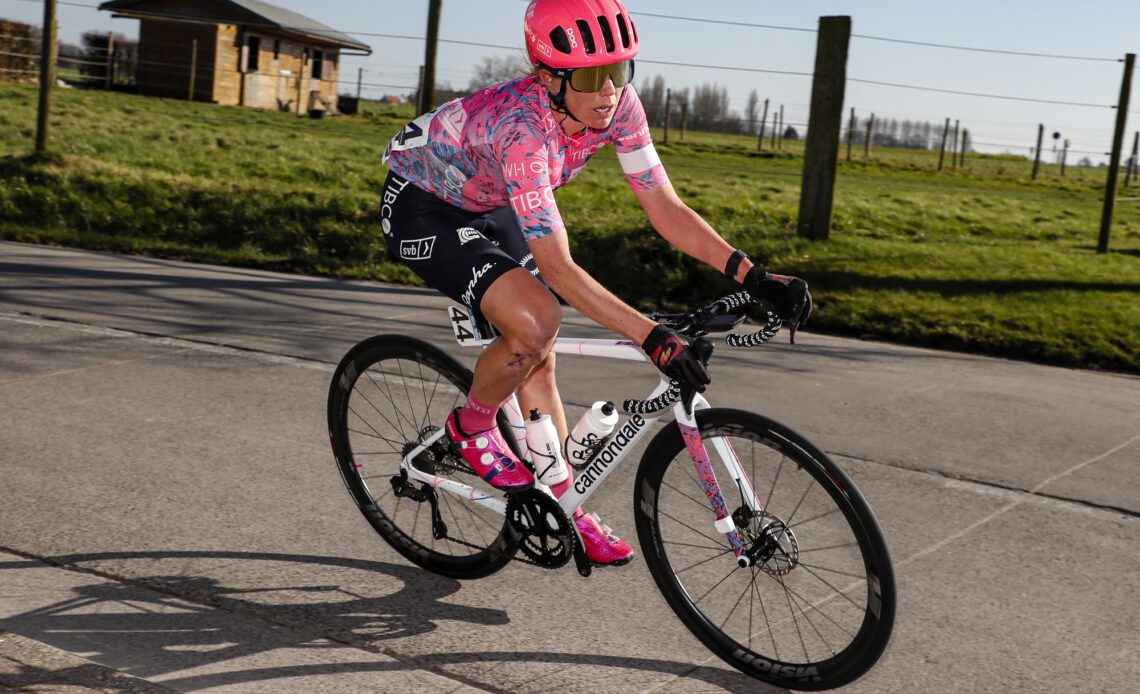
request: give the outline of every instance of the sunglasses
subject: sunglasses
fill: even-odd
[[[568,81],[570,87],[579,92],[590,93],[597,92],[604,88],[607,78],[611,79],[615,88],[622,88],[632,81],[634,74],[634,62],[632,59],[607,65],[568,69],[562,69],[551,71],[555,76]]]

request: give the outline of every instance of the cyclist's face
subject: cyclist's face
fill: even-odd
[[[581,123],[569,118],[565,119],[562,124],[563,130],[570,135],[582,130],[586,126],[599,130],[607,128],[611,123],[623,88],[614,87],[613,80],[607,77],[601,89],[595,92],[581,92],[567,86],[565,97],[566,105],[575,118],[580,119]],[[562,80],[545,70],[540,70],[540,78],[550,92],[557,94],[561,87]]]

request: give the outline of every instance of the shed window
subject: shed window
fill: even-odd
[[[274,60],[278,60],[280,56],[280,40],[274,40]]]
[[[249,36],[247,43],[247,58],[246,69],[250,72],[255,72],[259,70],[260,44],[260,37],[254,36]]]
[[[323,71],[324,55],[322,50],[313,50],[313,56],[312,73],[311,75],[313,79],[322,79]]]

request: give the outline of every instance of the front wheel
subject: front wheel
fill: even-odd
[[[727,538],[714,528],[715,517],[678,427],[667,427],[650,444],[640,464],[635,485],[635,514],[639,541],[648,566],[662,594],[686,627],[720,658],[750,676],[780,687],[809,690],[831,689],[852,682],[869,670],[883,653],[892,631],[895,609],[894,572],[881,530],[870,508],[847,476],[822,452],[793,431],[760,415],[729,409],[710,409],[696,413],[700,436],[713,463],[721,492],[746,547],[757,559],[750,568],[740,568]],[[745,475],[739,484],[730,477],[721,457],[734,455]],[[747,507],[742,490],[749,483],[762,508]]]

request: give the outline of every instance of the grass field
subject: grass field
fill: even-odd
[[[871,158],[840,162],[832,237],[826,242],[809,242],[796,236],[802,143],[789,142],[781,153],[757,152],[754,138],[689,132],[682,143],[674,130],[667,145],[656,132],[662,158],[680,195],[729,239],[774,269],[802,275],[811,282],[818,306],[813,329],[1076,366],[1140,372],[1140,202],[1118,204],[1110,254],[1095,253],[1105,170],[1069,168],[1062,179],[1054,166],[1044,165],[1037,181],[1029,180],[1030,162],[1016,157],[969,155],[965,168],[936,172],[938,152],[872,150]],[[385,173],[379,161],[387,140],[411,114],[408,107],[369,105],[362,116],[309,121],[292,115],[79,90],[57,90],[52,121],[52,158],[32,159],[36,88],[0,84],[0,222],[3,238],[359,278],[415,282],[403,265],[388,258],[378,231],[378,189]],[[646,308],[701,302],[729,285],[714,271],[700,267],[667,248],[649,228],[609,149],[558,195],[577,260],[630,303]]]

